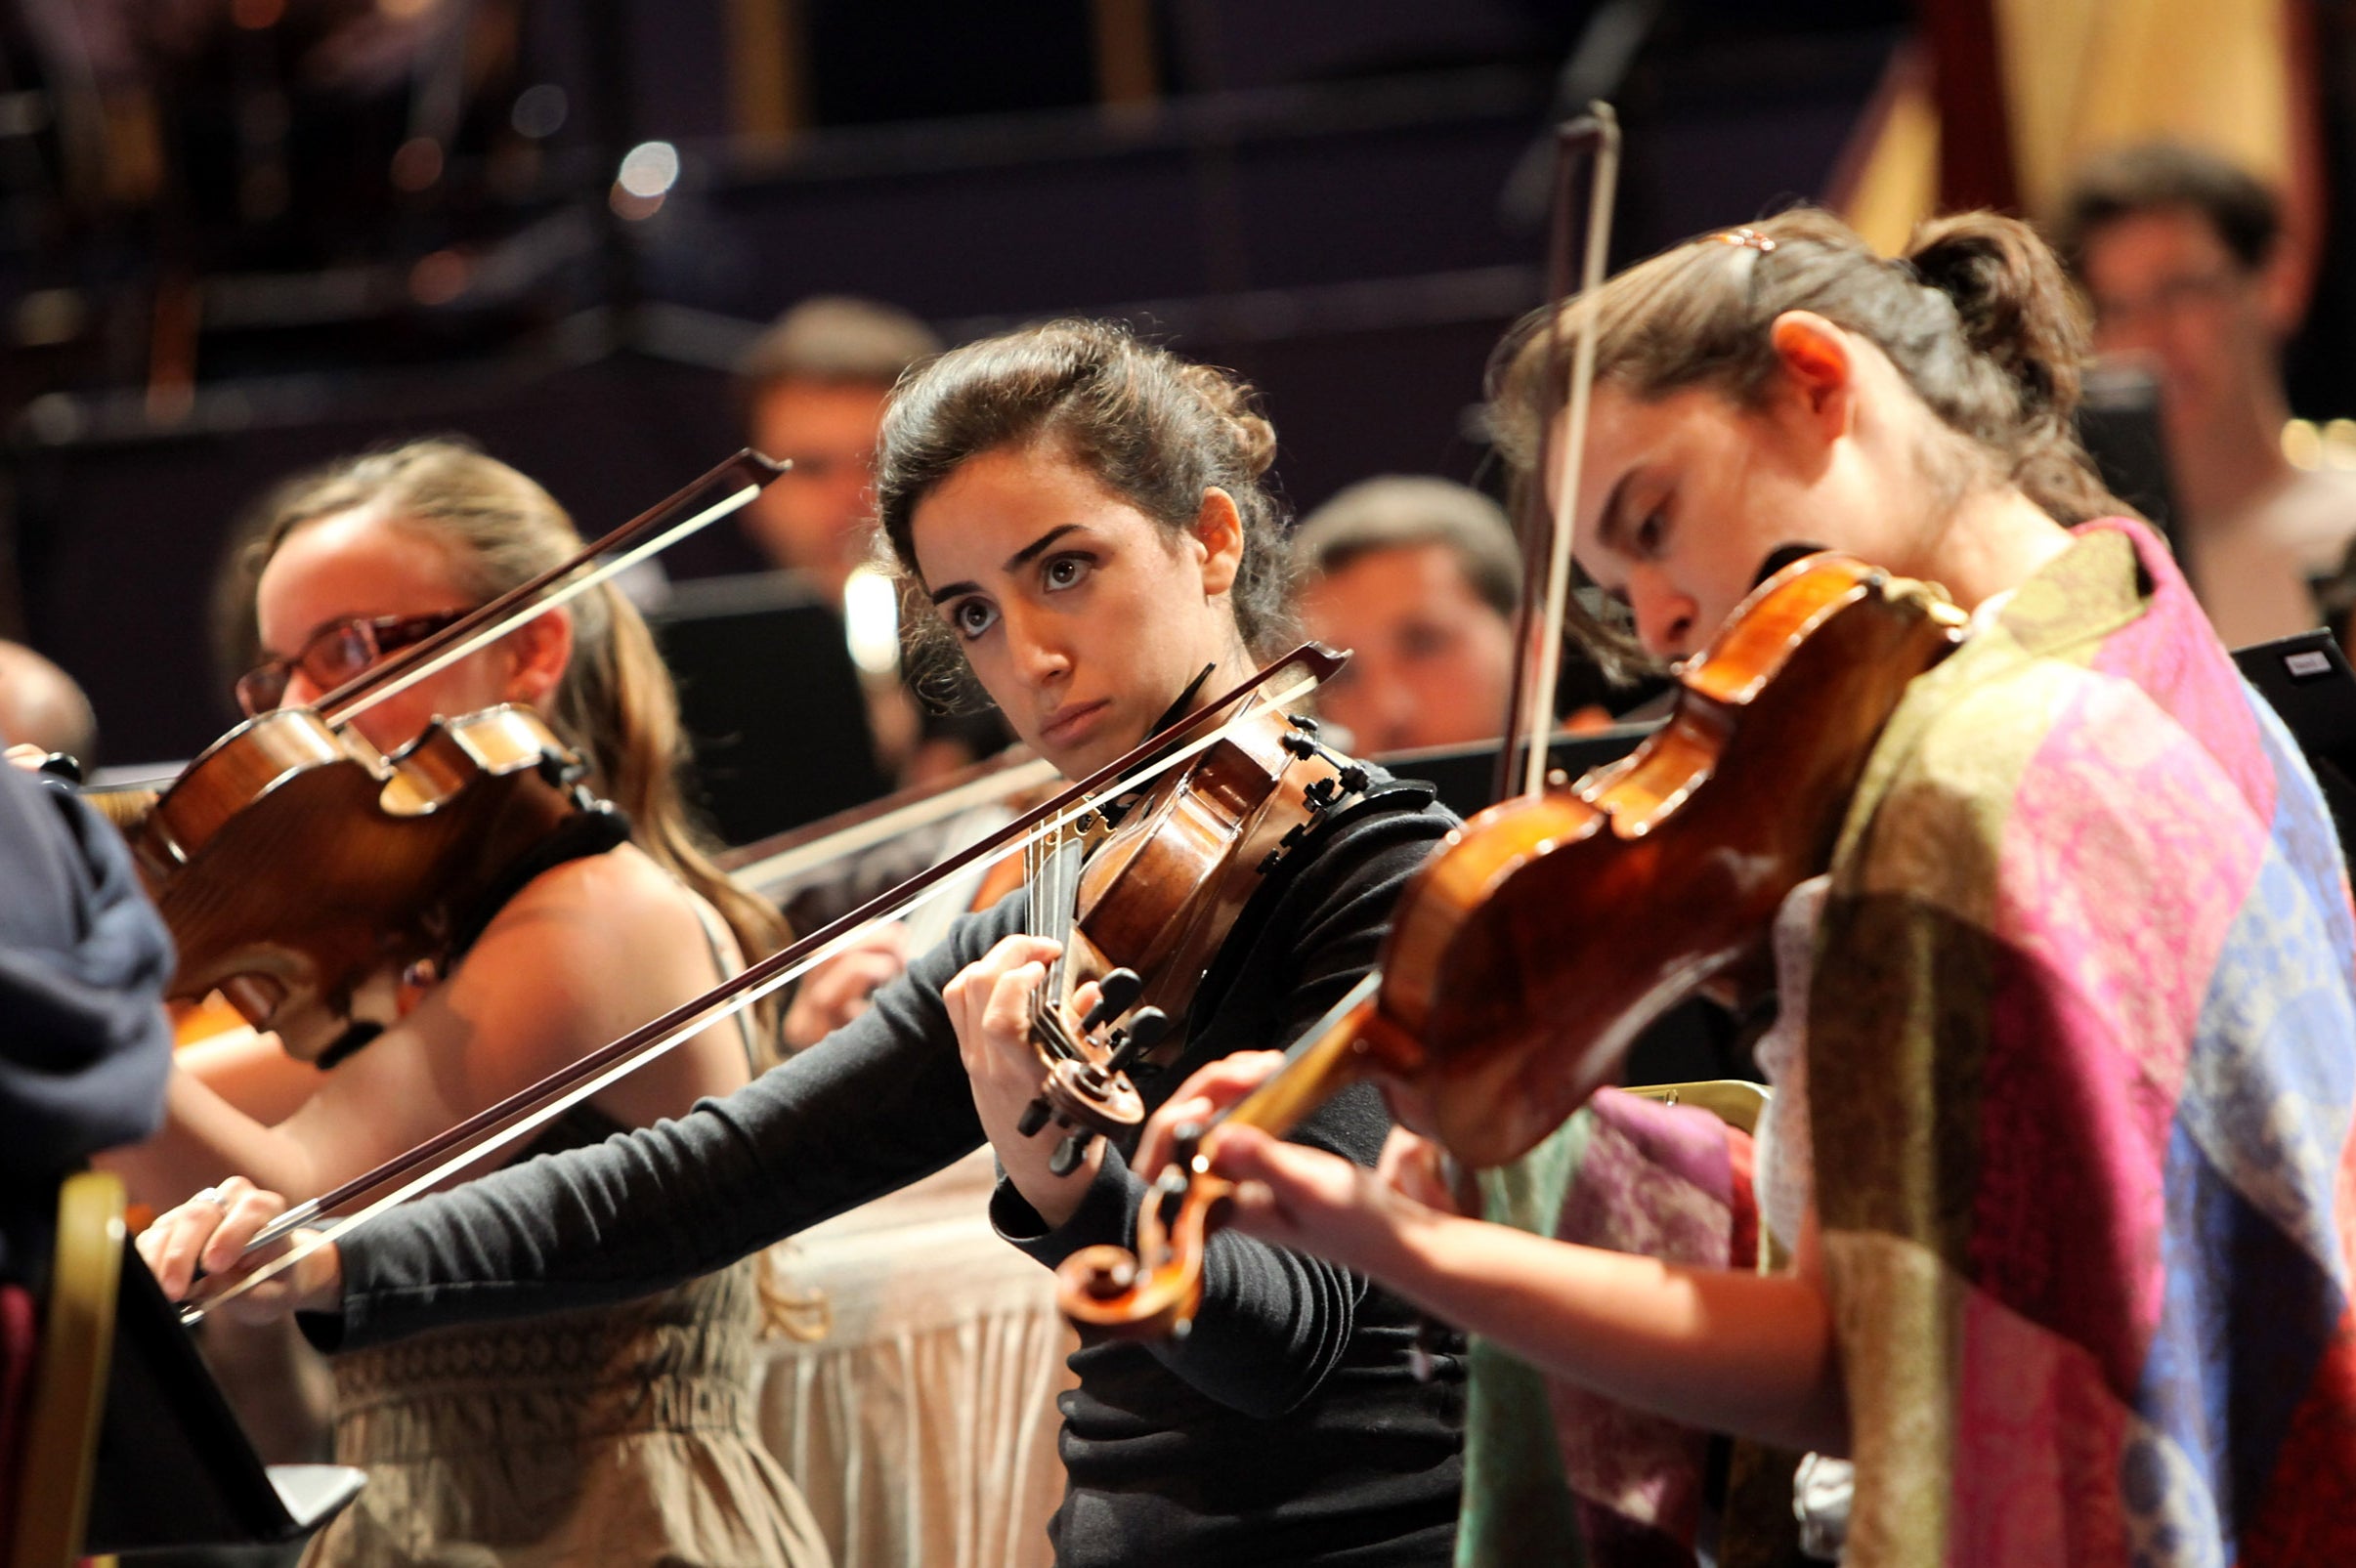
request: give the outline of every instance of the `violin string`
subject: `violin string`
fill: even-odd
[[[495,1131],[455,1150],[430,1175],[406,1181],[392,1198],[378,1200],[316,1235],[331,1240],[346,1234],[361,1220],[385,1211],[458,1168],[469,1165],[647,1060],[759,999],[835,953],[873,925],[939,896],[948,884],[937,883],[901,897],[886,895],[876,902],[877,914],[866,923],[848,927],[744,991],[687,1013],[667,1034],[601,1069],[585,1088],[571,1084],[552,1105],[536,1107]],[[1139,788],[1213,746],[1246,716],[1240,712],[1202,735],[1128,774],[1107,782],[1096,794],[1077,797],[1056,811],[1046,813],[1020,836],[1000,848],[1025,851],[1095,809],[1101,799]],[[184,1322],[194,1323],[207,1311],[282,1272],[324,1243],[314,1239],[262,1266],[234,1287],[184,1310]],[[326,1200],[314,1198],[291,1208],[258,1233],[245,1249],[247,1256],[323,1216]],[[1274,705],[1289,702],[1316,689],[1320,677],[1307,671],[1264,700]]]
[[[1069,943],[1078,877],[1072,872],[1078,839],[1060,826],[1053,836],[1041,840],[1036,857],[1028,857],[1030,869],[1031,926],[1033,933],[1057,943],[1058,952],[1030,999],[1034,1027],[1052,1053],[1062,1056],[1075,1056],[1057,1008]]]
[[[523,609],[443,651],[338,709],[328,720],[338,728],[530,621],[566,603],[750,503],[759,492],[759,487],[748,486],[652,538],[615,556]]]
[[[1604,279],[1620,147],[1617,119],[1608,106],[1598,102],[1589,106],[1601,130],[1592,176],[1580,298],[1588,303],[1581,312],[1570,383],[1565,447],[1553,499],[1554,528],[1539,650],[1540,666],[1531,691],[1532,707],[1525,722],[1528,749],[1524,770],[1524,793],[1533,797],[1544,791],[1562,655],[1562,629],[1567,604],[1575,517],[1573,509],[1583,467],[1596,354],[1593,301]]]

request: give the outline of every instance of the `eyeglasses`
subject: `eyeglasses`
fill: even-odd
[[[469,611],[460,610],[414,616],[343,617],[321,626],[295,656],[272,657],[237,679],[235,693],[242,710],[250,717],[278,708],[293,673],[299,669],[320,691],[333,690],[362,673],[385,656],[417,643],[462,618]]]

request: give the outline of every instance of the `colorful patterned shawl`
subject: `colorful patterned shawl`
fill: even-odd
[[[1865,1565],[2356,1563],[2356,1329],[2349,1302],[2356,1231],[2356,938],[2345,872],[2317,790],[2283,728],[2234,671],[2163,547],[2139,525],[2093,523],[1955,656],[1914,684],[1885,732],[1847,823],[1819,937],[1808,1047],[1818,1208],[1852,1409],[1858,1483],[1847,1562]]]
[[[1707,1436],[1548,1377],[1478,1336],[1472,1348],[1464,1509],[1455,1560],[1463,1568],[1589,1563],[1624,1568],[1693,1564]],[[1752,1193],[1750,1140],[1710,1114],[1606,1090],[1527,1157],[1481,1176],[1486,1219],[1568,1241],[1695,1264],[1749,1266],[1758,1254],[1758,1215]]]

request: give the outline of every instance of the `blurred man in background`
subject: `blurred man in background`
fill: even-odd
[[[2090,297],[2097,350],[2144,362],[2158,378],[2172,484],[2180,511],[2175,531],[2191,580],[2221,639],[2237,647],[2309,628],[2321,622],[2309,579],[2334,571],[2356,532],[2356,474],[2298,471],[2285,456],[2281,437],[2290,412],[2281,372],[2281,349],[2298,323],[2301,301],[2282,245],[2280,203],[2266,187],[2229,162],[2190,148],[2162,144],[2126,149],[2091,163],[2075,179],[2059,212],[2056,239]]]
[[[1345,744],[1361,755],[1490,740],[1502,732],[1513,669],[1513,628],[1521,571],[1512,530],[1500,506],[1477,490],[1434,478],[1385,477],[1362,482],[1340,492],[1303,521],[1293,538],[1301,615],[1308,635],[1354,655],[1338,676],[1319,690],[1320,714],[1350,732]]]
[[[93,761],[98,737],[94,713],[86,696],[70,675],[48,658],[20,644],[0,640],[0,735],[7,744],[30,746],[43,753],[64,752],[89,766]]]
[[[867,557],[872,459],[884,404],[893,385],[912,362],[938,353],[942,343],[920,319],[892,306],[849,297],[823,296],[807,299],[782,316],[749,350],[737,371],[748,440],[757,450],[794,465],[746,509],[743,526],[769,565],[803,573],[826,601],[839,605],[850,573]]]

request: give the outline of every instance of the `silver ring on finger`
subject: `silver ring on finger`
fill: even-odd
[[[183,1207],[203,1204],[211,1206],[226,1213],[228,1206],[227,1200],[221,1189],[216,1186],[207,1186],[190,1197]]]

